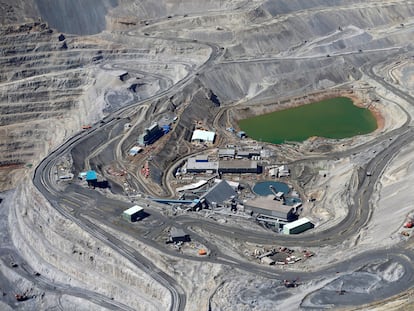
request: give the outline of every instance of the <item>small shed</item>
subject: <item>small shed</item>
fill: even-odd
[[[238,137],[242,139],[247,137],[246,133],[243,131],[239,131],[237,134]]]
[[[261,261],[262,264],[273,265],[275,264],[275,262],[272,258],[268,257],[263,257],[262,256]]]
[[[126,220],[132,222],[134,222],[138,220],[138,218],[142,217],[143,211],[144,213],[144,208],[141,207],[137,205],[135,205],[130,208],[126,210],[122,213],[122,217]]]
[[[141,152],[143,149],[144,148],[137,146],[132,147],[129,151],[129,155],[131,156],[134,156]]]
[[[274,177],[276,177],[278,174],[278,168],[270,168],[268,171],[269,176]]]
[[[279,177],[286,177],[290,176],[290,170],[287,165],[283,165],[279,167],[278,174]]]

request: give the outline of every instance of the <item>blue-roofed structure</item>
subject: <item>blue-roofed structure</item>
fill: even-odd
[[[87,170],[86,177],[86,181],[96,181],[97,179],[97,173],[93,170],[89,170],[88,172]]]
[[[169,125],[164,125],[163,124],[162,129],[164,133],[165,134],[169,133],[171,129],[171,126]]]

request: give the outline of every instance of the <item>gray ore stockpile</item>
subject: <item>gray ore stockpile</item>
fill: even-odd
[[[36,0],[39,11],[43,19],[48,22],[50,27],[58,29],[59,31],[72,34],[85,35],[95,34],[100,32],[105,29],[106,25],[105,16],[108,10],[118,5],[118,0],[56,0]]]

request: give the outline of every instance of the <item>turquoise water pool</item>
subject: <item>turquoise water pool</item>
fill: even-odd
[[[265,182],[260,182],[256,184],[253,188],[253,192],[259,196],[263,196],[274,195],[274,194],[270,188],[272,185],[276,192],[283,192],[284,194],[285,200],[285,204],[289,206],[292,206],[303,201],[296,197],[291,197],[289,196],[290,190],[289,186],[285,183],[276,181],[263,181]]]
[[[290,191],[289,187],[286,183],[274,181],[267,181],[263,182],[260,182],[256,184],[253,188],[254,193],[258,195],[263,196],[272,195],[273,193],[270,188],[270,186],[273,186],[277,193],[278,192],[283,192],[286,196]]]

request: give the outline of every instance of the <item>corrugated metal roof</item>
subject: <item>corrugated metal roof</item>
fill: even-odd
[[[135,205],[128,209],[123,212],[125,214],[130,216],[135,214],[136,213],[144,210],[144,208],[137,205]]]
[[[158,123],[154,123],[148,128],[146,129],[150,131],[151,131],[158,128]]]
[[[292,229],[307,223],[311,222],[308,218],[304,217],[292,222],[285,225],[284,224],[284,228],[291,230]]]
[[[243,160],[235,160],[231,161],[219,161],[219,168],[231,169],[235,169],[242,168],[242,169],[247,168],[257,169],[258,164],[257,161]]]
[[[235,149],[227,148],[222,148],[224,149],[219,149],[218,152],[219,156],[234,156],[235,154]]]
[[[250,152],[248,151],[239,151],[238,150],[237,155],[243,157],[248,157],[250,156]]]
[[[179,192],[187,190],[191,190],[199,188],[206,184],[208,182],[205,180],[199,180],[201,181],[184,186],[176,188],[176,191]]]
[[[193,133],[191,140],[200,140],[210,142],[214,142],[215,132],[206,131],[202,130],[195,130]]]
[[[198,162],[195,157],[191,157],[193,158],[189,158],[187,162],[187,170],[197,169],[200,170],[217,170],[218,166],[218,162]]]

